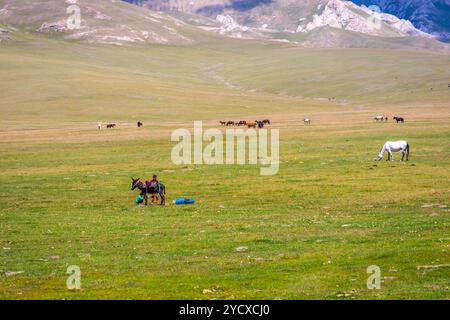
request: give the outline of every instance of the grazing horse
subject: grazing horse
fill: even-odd
[[[393,120],[396,120],[397,123],[401,122],[402,123],[406,122],[405,121],[403,117],[399,117],[395,116],[394,118],[393,116]]]
[[[137,123],[137,127],[139,128],[143,126],[143,123],[139,121]]]
[[[258,128],[264,128],[265,123],[263,122],[265,121],[261,121],[255,120],[256,124],[257,124]]]
[[[107,124],[106,128],[107,126],[107,129],[111,129],[116,127],[116,124]]]
[[[304,118],[303,122],[305,123],[303,124],[309,124],[307,125],[311,124],[311,119],[309,118]]]
[[[386,120],[387,122],[388,118],[387,117],[381,116],[376,116],[375,115],[374,120],[378,122],[380,121],[382,122]]]
[[[220,123],[222,126],[226,125],[226,122],[224,121],[220,121]]]
[[[166,192],[165,185],[161,183],[159,183],[159,190],[155,189],[157,188],[152,188],[148,189],[145,183],[139,180],[141,179],[139,178],[136,179],[132,178],[131,190],[135,190],[137,187],[144,195],[145,205],[148,205],[148,194],[154,195],[158,193],[161,198],[161,205],[165,205],[165,196]]]
[[[406,161],[410,160],[409,159],[410,147],[408,142],[406,141],[394,141],[396,142],[387,141],[383,146],[378,156],[378,161],[381,161],[385,152],[387,151],[388,153],[388,157],[387,161],[389,161],[393,160],[393,157],[392,152],[396,152],[401,151],[402,153],[402,160],[401,158],[402,162],[406,156]]]
[[[243,126],[247,125],[247,122],[243,120],[241,121],[239,121],[238,126]]]
[[[248,128],[256,128],[257,124],[256,122],[251,122],[253,123],[247,123]]]
[[[270,125],[271,123],[269,119],[264,119],[262,122],[265,124]]]
[[[227,126],[233,125],[234,127],[235,123],[234,121],[229,121],[226,123],[226,127]]]

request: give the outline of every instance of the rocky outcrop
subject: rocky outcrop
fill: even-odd
[[[230,15],[218,15],[215,20],[221,23],[221,27],[219,29],[219,33],[222,34],[238,34],[241,32],[246,32],[250,29],[248,27],[239,25]],[[237,36],[240,37],[242,36]]]
[[[311,21],[299,25],[297,32],[308,32],[325,26],[372,35],[381,36],[428,36],[427,34],[415,28],[410,21],[400,19],[392,15],[379,12],[370,9],[364,6],[360,7],[352,3],[339,0],[330,0],[323,9],[319,5],[318,10],[319,12],[313,15]]]
[[[57,32],[64,32],[69,31],[66,21],[60,21],[58,22],[51,22],[53,23],[48,22],[44,22],[36,31],[40,33]]]
[[[450,0],[398,0],[394,1],[390,0],[352,0],[355,4],[368,6],[372,5],[376,5],[380,7],[382,11],[412,22],[415,27],[427,33],[432,34],[443,41],[450,42],[450,26],[449,22]]]

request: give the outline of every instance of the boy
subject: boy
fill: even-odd
[[[136,200],[136,204],[139,206],[143,204],[144,200],[144,194],[142,192],[137,196]]]
[[[152,197],[152,203],[159,201],[158,192],[159,194],[159,182],[156,175],[153,175],[153,179],[150,181],[146,181],[146,186],[148,191],[151,193]]]

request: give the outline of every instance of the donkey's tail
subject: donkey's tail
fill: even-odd
[[[406,148],[408,155],[410,155],[410,146],[408,142]]]

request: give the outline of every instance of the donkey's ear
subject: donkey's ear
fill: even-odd
[[[131,179],[133,182],[135,180],[132,176]]]

